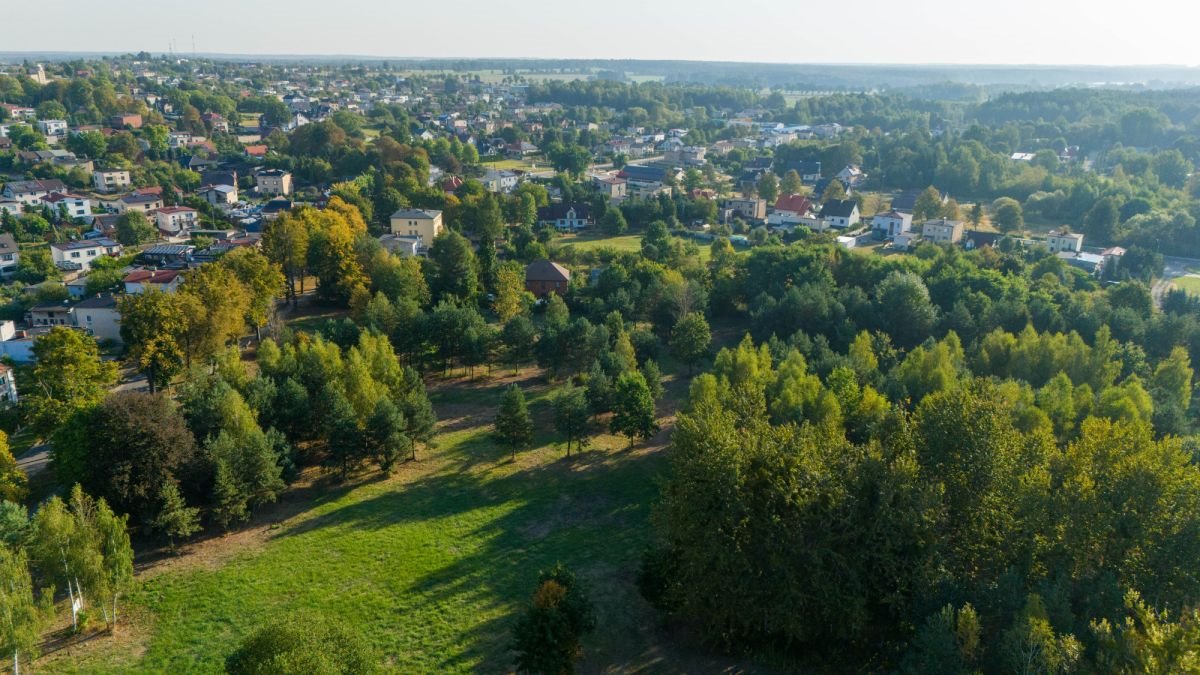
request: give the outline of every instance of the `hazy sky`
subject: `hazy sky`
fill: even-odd
[[[28,29],[0,31],[0,51],[166,51],[173,38],[177,51],[190,52],[193,34],[199,52],[253,54],[333,54],[408,57],[571,57],[849,63],[1158,64],[1200,65],[1195,33],[1200,7],[1196,0],[866,0],[846,3],[804,0],[603,0],[591,2],[538,0],[207,0],[198,3],[175,0],[15,0],[3,3],[3,23]]]

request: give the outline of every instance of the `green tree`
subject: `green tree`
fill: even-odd
[[[690,312],[679,319],[672,331],[669,345],[673,355],[688,366],[689,376],[693,371],[694,365],[708,354],[712,339],[709,325],[703,314],[698,312]]]
[[[72,415],[99,403],[117,380],[117,368],[114,362],[101,360],[96,339],[81,332],[62,327],[55,327],[35,341],[32,349],[35,361],[31,386],[26,387],[23,398],[35,430],[47,436]]]
[[[801,193],[803,189],[803,183],[801,178],[797,171],[793,169],[788,171],[781,180],[779,186],[781,194],[788,195]]]
[[[510,319],[503,328],[500,339],[504,347],[503,358],[513,369],[514,373],[518,371],[521,364],[527,363],[533,357],[537,332],[533,322],[527,317],[520,314]]]
[[[185,335],[197,315],[203,311],[193,296],[150,289],[142,293],[122,296],[117,303],[121,317],[121,338],[126,347],[126,357],[133,366],[146,375],[151,392],[168,383],[183,370],[186,358]]]
[[[501,322],[507,324],[516,317],[527,312],[528,307],[531,303],[532,297],[525,289],[525,276],[524,267],[517,263],[509,261],[503,264],[498,268],[493,308]]]
[[[309,235],[307,226],[301,218],[288,214],[268,222],[263,230],[262,247],[268,259],[280,267],[286,278],[285,290],[294,308],[296,301],[296,288],[298,282],[302,293],[309,245]]]
[[[230,270],[248,293],[248,302],[244,322],[255,329],[256,337],[261,338],[261,328],[271,319],[277,300],[285,293],[286,279],[279,266],[273,263],[257,249],[250,247],[242,247],[229,252],[219,260],[219,264]]]
[[[175,482],[167,482],[160,490],[162,501],[161,508],[151,524],[153,528],[167,537],[173,550],[177,539],[186,539],[200,530],[200,509],[196,507],[188,507]]]
[[[577,581],[574,574],[560,564],[550,570],[541,572],[531,604],[519,618],[514,628],[512,649],[516,654],[516,667],[519,672],[559,675],[574,672],[575,664],[582,655],[581,638],[594,630],[596,622],[594,609],[585,591]]]
[[[942,197],[939,191],[933,186],[929,186],[918,195],[914,205],[913,217],[914,223],[918,223],[937,218],[941,211],[943,206]]]
[[[116,239],[125,246],[135,246],[154,241],[158,235],[157,229],[141,211],[128,210],[118,218],[116,226]]]
[[[22,657],[30,664],[37,655],[36,651],[41,635],[41,631],[52,615],[52,598],[44,597],[40,603],[35,597],[28,561],[27,554],[22,550],[0,546],[0,577],[5,581],[0,586],[0,650],[7,654],[12,654],[13,674],[19,675]]]
[[[479,292],[479,284],[475,256],[470,243],[466,238],[454,231],[445,231],[435,239],[430,249],[430,259],[434,266],[435,274],[430,287],[437,299],[455,299],[465,302],[472,302]]]
[[[756,188],[758,196],[769,204],[774,204],[778,199],[780,192],[779,182],[776,176],[770,172],[764,172],[757,183]]]
[[[835,200],[843,200],[847,198],[848,194],[843,184],[838,179],[834,179],[829,182],[821,197],[823,203]]]
[[[0,501],[6,501],[16,503],[23,501],[27,493],[27,476],[19,467],[10,450],[8,435],[0,430]]]
[[[555,428],[565,438],[567,455],[570,456],[572,444],[576,444],[577,450],[583,450],[590,414],[588,402],[584,388],[568,386],[561,389],[556,393],[552,404]]]
[[[495,432],[498,439],[511,450],[514,462],[517,448],[525,447],[532,443],[534,430],[532,419],[529,413],[523,392],[518,385],[513,384],[504,391],[494,422]]]
[[[631,448],[635,438],[648,439],[658,431],[658,425],[656,421],[654,401],[646,381],[640,372],[623,372],[618,378],[613,388],[613,416],[610,422],[610,432],[628,437]]]
[[[410,443],[406,434],[407,422],[395,404],[387,397],[380,399],[371,415],[366,421],[363,431],[363,441],[368,446],[368,451],[375,459],[380,468],[385,474],[390,473],[396,462]]]
[[[607,234],[615,236],[623,233],[629,228],[624,215],[619,208],[609,208],[601,218],[599,224],[602,230]]]
[[[1023,213],[1020,203],[1014,199],[1006,197],[1001,197],[992,203],[992,221],[999,230],[1006,233],[1021,230],[1024,225]]]

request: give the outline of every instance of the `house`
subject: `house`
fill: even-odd
[[[562,294],[567,290],[570,280],[570,271],[561,265],[545,260],[539,260],[529,264],[526,268],[526,290],[538,297],[543,297],[550,293]]]
[[[19,202],[11,200],[0,198],[0,211],[6,212],[10,215],[14,216],[18,216],[22,214],[24,210],[24,206]]]
[[[403,257],[415,257],[424,253],[426,249],[421,244],[422,240],[417,237],[407,237],[389,234],[385,234],[377,238],[383,248],[393,254]]]
[[[391,234],[401,236],[419,238],[422,247],[431,246],[433,241],[443,230],[443,213],[438,210],[402,209],[392,214],[390,218],[390,224]]]
[[[496,193],[504,193],[511,192],[517,185],[519,181],[519,175],[513,171],[503,170],[488,169],[480,180],[484,187],[491,192]]]
[[[213,132],[219,132],[228,133],[230,129],[229,123],[223,116],[218,113],[212,112],[208,112],[201,115],[202,121],[210,127]]]
[[[1060,251],[1056,255],[1070,266],[1080,269],[1094,275],[1098,275],[1104,268],[1106,258],[1102,255],[1082,252],[1064,251]]]
[[[914,212],[916,202],[922,192],[919,190],[907,190],[894,197],[891,203],[892,210],[910,214]]]
[[[264,204],[259,213],[266,220],[273,220],[277,218],[282,214],[288,211],[292,208],[292,201],[284,197],[275,197]]]
[[[16,272],[20,257],[19,249],[12,234],[3,232],[0,236],[0,277],[7,278]]]
[[[131,181],[130,172],[126,170],[98,170],[93,173],[93,185],[98,192],[109,193],[125,189],[131,185]]]
[[[906,251],[911,249],[920,240],[921,234],[912,231],[897,235],[893,238],[892,245],[896,250]]]
[[[133,271],[124,277],[123,281],[126,293],[131,294],[143,293],[151,289],[173,294],[183,282],[182,272],[178,270],[161,270],[139,269]]]
[[[767,224],[777,226],[793,226],[799,224],[810,215],[812,205],[808,198],[799,194],[781,195],[776,201],[772,212],[767,218]]]
[[[922,226],[922,234],[924,239],[941,244],[957,244],[962,240],[964,232],[964,222],[942,218],[925,222]]]
[[[266,144],[257,144],[255,145],[248,145],[245,149],[245,155],[249,158],[260,159],[265,158],[268,152],[269,148]]]
[[[201,173],[200,186],[206,186],[221,185],[238,186],[238,172],[235,170],[207,170]]]
[[[235,186],[227,185],[208,185],[198,190],[197,195],[209,203],[215,206],[230,206],[238,203],[238,191]]]
[[[668,150],[664,155],[664,161],[672,165],[691,166],[702,166],[707,163],[706,156],[707,148],[703,147],[687,146],[680,147]]]
[[[525,141],[520,141],[506,146],[506,154],[511,157],[522,157],[538,153],[540,149],[535,145]]]
[[[1084,239],[1083,233],[1072,233],[1068,228],[1064,227],[1059,230],[1052,231],[1047,236],[1046,243],[1051,253],[1068,252],[1081,252]]]
[[[85,219],[91,215],[91,202],[89,198],[74,194],[57,192],[52,192],[43,199],[44,204],[72,219]]]
[[[579,231],[593,224],[590,212],[590,208],[587,204],[565,203],[556,203],[538,209],[538,222],[542,225],[551,225],[560,231]]]
[[[43,180],[12,181],[5,184],[4,190],[1,194],[4,198],[18,202],[26,206],[41,206],[43,198],[47,196],[52,192],[67,192],[67,187],[63,181],[56,179]]]
[[[86,298],[71,308],[72,324],[98,339],[121,344],[120,324],[121,316],[117,308],[117,297],[110,293],[105,293]]]
[[[269,169],[256,173],[256,180],[257,189],[260,194],[275,196],[289,196],[293,190],[293,178],[290,172],[279,169]]]
[[[786,175],[790,171],[795,170],[804,184],[814,184],[820,180],[822,176],[822,163],[818,161],[801,160],[783,163],[775,167],[775,173],[780,176]]]
[[[682,172],[675,168],[665,169],[661,167],[642,165],[626,165],[617,175],[627,181],[635,187],[642,186],[663,185],[669,176],[677,182],[682,176]]]
[[[978,249],[995,247],[998,243],[1005,235],[1000,233],[973,231],[969,231],[964,233],[961,243],[964,249],[969,251]]]
[[[860,214],[856,200],[850,199],[846,200],[829,200],[823,205],[819,215],[828,227],[844,229],[857,225],[860,221]]]
[[[7,365],[0,364],[0,407],[9,407],[19,403],[19,396],[15,381],[15,374],[13,369]]]
[[[161,196],[151,193],[133,192],[123,196],[111,204],[119,214],[123,214],[132,211],[139,211],[147,214],[151,211],[163,208],[164,204]]]
[[[183,244],[157,244],[139,252],[138,261],[144,264],[148,264],[179,267],[182,263],[186,263],[196,247]]]
[[[118,243],[108,238],[98,238],[72,241],[61,243],[54,243],[50,246],[53,263],[61,269],[70,271],[79,270],[90,270],[92,262],[102,256],[119,256],[124,248]]]
[[[93,238],[96,236],[104,236],[108,237],[115,236],[116,225],[120,218],[119,214],[101,214],[97,215],[92,218],[92,231],[84,236],[87,238]]]
[[[68,123],[64,120],[55,120],[38,120],[37,125],[38,131],[45,136],[57,139],[66,137],[68,129]]]
[[[599,193],[611,200],[623,200],[627,195],[627,180],[614,175],[593,176],[593,185]]]
[[[897,235],[910,232],[912,224],[912,214],[893,210],[873,216],[871,224],[872,231],[876,239],[884,239],[891,240]]]
[[[30,307],[25,314],[25,323],[31,327],[64,326],[71,325],[71,307],[67,301],[58,302],[42,303]]]
[[[112,115],[109,119],[109,126],[115,129],[137,129],[141,128],[143,124],[143,120],[141,114],[132,114],[126,113],[122,114]]]
[[[856,187],[865,180],[866,174],[856,165],[851,165],[846,166],[836,174],[835,178],[844,185],[847,189]]]
[[[744,219],[755,222],[761,222],[767,217],[766,208],[766,201],[762,199],[750,198],[732,198],[725,201],[725,208],[729,209]]]
[[[178,206],[167,206],[153,212],[158,229],[165,234],[174,236],[195,228],[198,223],[198,213],[194,208]]]

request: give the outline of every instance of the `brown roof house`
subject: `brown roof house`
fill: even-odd
[[[526,290],[538,297],[543,297],[551,293],[564,294],[570,284],[570,271],[561,265],[545,260],[538,260],[526,266]]]

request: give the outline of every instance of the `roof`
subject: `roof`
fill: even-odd
[[[0,251],[13,251],[17,250],[17,245],[12,234],[8,233],[0,233]]]
[[[62,243],[52,243],[51,246],[60,250],[72,250],[99,247],[115,247],[120,245],[116,242],[107,238],[99,238],[95,239],[76,240]]]
[[[939,226],[956,228],[963,225],[962,221],[952,220],[944,218],[939,218],[922,223],[922,227],[933,226]]]
[[[140,269],[132,272],[122,279],[124,283],[163,284],[168,284],[175,280],[181,273],[179,270],[154,270]]]
[[[893,199],[891,205],[891,209],[900,211],[911,212],[914,210],[916,201],[920,194],[920,190],[909,190],[902,193]]]
[[[438,210],[424,209],[400,209],[391,215],[390,219],[416,219],[433,220],[440,216],[442,212]]]
[[[586,204],[568,203],[554,203],[544,207],[538,208],[537,216],[540,221],[560,220],[568,217],[568,211],[575,210],[575,218],[580,219],[588,219],[591,217],[590,210],[590,206]]]
[[[798,213],[805,213],[811,209],[811,202],[803,195],[793,193],[788,195],[783,195],[778,198],[774,206],[776,211],[786,211]]]
[[[290,175],[290,172],[282,169],[269,169],[258,172],[258,176],[274,177],[281,178],[285,176]]]
[[[62,192],[67,190],[67,186],[63,181],[56,179],[49,179],[47,180],[13,181],[7,184],[6,188],[15,194],[29,192],[46,192],[57,191]]]
[[[75,305],[75,309],[112,309],[116,307],[117,301],[116,297],[109,292],[104,294],[98,294],[87,298]]]
[[[251,145],[246,147],[245,150],[246,154],[253,156],[265,156],[268,151],[268,146],[260,144],[261,145]]]
[[[197,210],[190,207],[180,206],[166,206],[156,210],[157,212],[167,214],[169,215],[179,213],[186,213],[190,212],[195,213]]]
[[[619,172],[618,176],[628,179],[644,182],[662,182],[668,170],[658,167],[639,165],[627,165]]]
[[[539,260],[529,264],[526,268],[526,281],[557,281],[564,282],[570,280],[570,271],[564,267],[556,263],[546,260]]]
[[[823,204],[820,214],[823,217],[836,217],[847,218],[851,216],[853,212],[857,207],[857,202],[854,200],[833,200],[831,199]]]
[[[893,209],[886,212],[876,214],[873,218],[883,218],[901,220],[911,220],[913,216],[909,213],[904,213]]]
[[[147,193],[131,193],[121,197],[120,201],[127,204],[143,204],[161,201],[161,197],[159,195]]]

